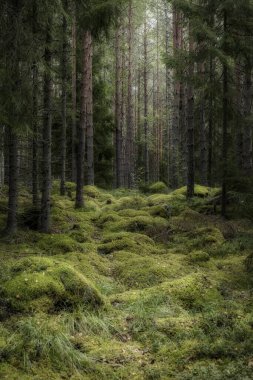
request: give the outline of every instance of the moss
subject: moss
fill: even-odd
[[[168,231],[168,222],[164,218],[147,216],[140,216],[136,217],[123,219],[117,222],[106,223],[105,228],[108,230],[117,232],[118,231],[139,232],[144,233],[151,237],[155,237],[158,241],[160,239],[167,239]]]
[[[136,254],[130,253],[127,251],[121,251],[116,254],[114,267],[113,272],[114,275],[119,281],[124,283],[129,288],[143,288],[155,285],[160,283],[166,280],[170,274],[171,268],[165,264],[167,263],[160,258],[146,257],[141,257]]]
[[[119,211],[125,209],[133,209],[138,210],[146,206],[147,204],[147,202],[145,198],[138,195],[133,195],[135,196],[130,196],[121,198],[112,206],[115,211]]]
[[[154,194],[156,195],[152,195],[147,198],[148,200],[148,204],[149,206],[164,205],[168,205],[172,202],[173,198],[171,194],[165,195],[167,194]]]
[[[121,217],[127,217],[131,218],[141,216],[148,216],[150,215],[148,211],[144,210],[125,209],[120,211],[117,214]]]
[[[139,255],[152,254],[162,254],[165,252],[162,248],[155,246],[155,242],[149,237],[145,235],[137,233],[129,232],[112,233],[106,234],[103,238],[103,243],[98,245],[98,252],[105,255],[113,253],[113,252],[125,250],[126,251],[138,253]]]
[[[167,186],[164,182],[157,182],[152,184],[151,184],[148,189],[148,192],[155,194],[163,194],[161,193],[167,194],[169,190]]]
[[[135,302],[140,297],[158,297],[159,294],[168,299],[171,298],[187,309],[193,309],[200,310],[208,305],[221,300],[221,296],[213,282],[204,275],[198,274],[191,274],[175,280],[164,282],[157,286],[139,291],[130,291],[117,296],[115,300],[118,302]]]
[[[118,214],[118,213],[112,211],[108,212],[107,210],[105,211],[103,211],[95,221],[96,223],[99,227],[103,227],[104,224],[108,222],[116,222],[122,219]]]
[[[195,185],[194,191],[194,195],[198,197],[202,197],[213,196],[217,195],[220,191],[220,189],[216,188],[212,188],[204,186],[199,185]],[[187,195],[187,187],[185,186],[181,188],[174,191],[172,194],[179,195]]]
[[[100,202],[107,202],[107,200],[110,204],[114,202],[114,197],[110,194],[101,189],[100,189],[95,186],[87,185],[88,186],[84,186],[84,193],[89,197],[95,199]]]
[[[49,255],[53,255],[65,252],[66,253],[76,251],[82,251],[84,250],[81,244],[80,244],[69,236],[61,234],[54,234],[52,235],[44,235],[38,242],[38,247]]]
[[[21,259],[16,263],[10,264],[4,269],[8,274],[1,288],[1,293],[5,300],[6,306],[10,308],[14,311],[25,311],[40,310],[47,311],[55,309],[62,309],[83,304],[92,307],[100,306],[104,303],[102,297],[92,283],[88,280],[79,272],[70,265],[59,261],[47,258],[35,258]]]
[[[189,261],[193,263],[197,263],[206,262],[210,260],[210,257],[208,253],[203,251],[194,251],[189,254]]]
[[[193,318],[188,314],[184,315],[177,316],[160,318],[155,321],[157,328],[164,333],[171,339],[176,339],[177,341],[181,339],[184,339],[191,336],[192,335],[194,330],[198,328],[199,318],[197,317]]]

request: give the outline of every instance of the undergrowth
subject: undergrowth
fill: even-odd
[[[34,214],[27,209],[29,194],[21,192],[20,205],[20,228],[18,234],[11,239],[3,238],[0,243],[0,378],[11,380],[108,379],[185,380],[210,378],[214,380],[233,379],[252,379],[253,357],[252,273],[253,269],[252,247],[253,241],[253,226],[243,208],[247,209],[243,200],[229,206],[230,220],[224,220],[217,215],[211,204],[213,198],[218,197],[221,190],[195,186],[195,199],[186,201],[186,187],[172,192],[161,182],[143,188],[143,192],[121,189],[108,192],[89,185],[84,188],[86,199],[85,209],[78,211],[74,209],[74,184],[68,183],[68,196],[60,197],[57,193],[59,184],[54,182],[52,208],[52,235],[42,235],[32,230]],[[4,215],[0,216],[0,223],[4,224]],[[6,204],[5,197],[0,204]]]

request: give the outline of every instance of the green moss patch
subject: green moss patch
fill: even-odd
[[[7,307],[16,312],[23,311],[41,311],[60,310],[66,308],[72,308],[78,305],[85,305],[92,308],[103,305],[104,301],[94,285],[79,272],[70,265],[56,260],[51,259],[31,257],[32,258],[22,259],[3,268],[5,275],[5,279],[1,286],[1,295],[4,297]]]

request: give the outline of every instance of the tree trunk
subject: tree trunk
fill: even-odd
[[[40,229],[42,232],[49,233],[51,225],[51,213],[50,209],[51,195],[51,164],[52,124],[52,72],[51,74],[52,66],[52,20],[51,15],[46,32],[46,45],[44,57],[45,61],[44,86],[44,99],[43,122],[43,132],[42,169],[42,187],[41,210]]]
[[[116,187],[118,188],[123,185],[122,180],[122,133],[121,112],[120,103],[121,99],[120,86],[121,73],[120,50],[120,29],[118,26],[116,33],[115,50],[116,68],[115,66],[116,71],[115,76],[116,74],[115,83],[116,87],[115,88],[115,127],[116,125],[115,133],[116,153],[115,151],[116,158],[115,156],[116,180]]]
[[[5,144],[5,127],[2,125],[0,125],[0,188],[4,185],[5,181],[5,156],[4,152]]]
[[[77,170],[76,166],[77,162],[77,135],[76,137],[77,131],[76,119],[77,111],[77,87],[76,83],[77,71],[77,64],[76,37],[76,12],[75,5],[73,5],[73,9],[72,32],[72,166],[72,181],[76,183],[77,175]]]
[[[93,118],[93,95],[92,72],[93,49],[92,42],[92,36],[90,31],[86,31],[85,58],[85,62],[87,77],[85,83],[86,84],[85,89],[86,111],[86,122],[87,144],[87,167],[88,175],[87,177],[88,185],[94,185],[94,141]]]
[[[226,218],[227,204],[227,164],[228,144],[227,140],[228,136],[228,69],[226,63],[223,66],[223,133],[222,156],[223,165],[222,176],[222,216]],[[227,38],[226,33],[227,35],[227,13],[224,9],[224,31],[225,39]]]
[[[18,139],[16,133],[11,126],[8,129],[8,136],[9,158],[9,175],[8,184],[9,188],[8,195],[8,211],[6,229],[6,234],[9,235],[15,234],[17,229],[17,208],[18,186]]]
[[[38,174],[39,170],[38,169],[38,85],[39,87],[38,78],[38,66],[36,61],[33,62],[32,71],[32,105],[33,123],[32,128],[33,132],[32,139],[32,186],[33,206],[38,209],[39,206],[39,193]],[[33,41],[36,46],[37,22],[37,6],[35,1],[33,4]]]
[[[85,141],[86,123],[87,113],[86,109],[87,105],[87,80],[88,76],[87,67],[87,55],[88,37],[88,33],[86,30],[83,35],[82,57],[83,61],[82,79],[81,98],[81,107],[80,122],[78,123],[77,134],[77,139],[78,143],[77,150],[77,160],[76,165],[77,173],[76,200],[75,204],[76,208],[83,208],[84,206],[83,185],[84,187],[84,167],[85,145]]]
[[[206,122],[205,99],[205,94],[204,89],[201,93],[200,106],[199,112],[200,120],[200,180],[202,185],[207,186],[207,152],[208,154],[207,147]],[[205,65],[202,63],[199,68],[199,73],[202,79],[204,86],[205,80]]]
[[[171,142],[170,149],[170,183],[173,189],[178,186],[178,140],[179,118],[179,104],[180,84],[176,77],[176,73],[174,73],[174,84],[173,107],[173,112],[171,129],[170,136],[171,136],[170,141]],[[175,8],[173,10],[173,49],[175,53],[179,48],[180,27],[179,22],[179,15]]]
[[[129,0],[128,15],[128,86],[127,109],[127,129],[126,148],[127,170],[127,184],[128,188],[133,188],[135,180],[135,170],[134,149],[133,145],[134,123],[134,111],[133,92],[132,88],[133,84],[133,27],[133,9],[132,0]]]
[[[60,195],[64,197],[66,190],[66,184],[65,186],[66,178],[66,153],[67,145],[66,141],[67,119],[67,111],[66,107],[67,99],[67,19],[64,13],[62,23],[62,60],[61,64],[62,78],[62,119],[61,142],[61,166],[60,189]],[[67,11],[67,1],[65,1],[64,4],[65,11]]]
[[[145,179],[145,183],[148,184],[149,180],[149,157],[148,136],[148,49],[147,28],[147,17],[145,13],[144,35],[144,157]]]
[[[170,69],[169,69],[166,64],[166,116],[165,139],[165,146],[166,166],[167,170],[166,175],[168,185],[170,181],[170,141],[171,119],[171,99],[170,95],[171,91],[171,80]],[[166,56],[169,56],[170,50],[170,27],[169,10],[167,1],[165,0],[164,3],[165,11],[166,33],[165,39],[166,49]]]
[[[194,195],[195,174],[194,145],[194,92],[192,82],[194,74],[194,62],[189,62],[189,82],[187,87],[188,117],[187,134],[188,156],[188,160],[187,191],[187,197],[191,199]],[[194,48],[192,36],[191,25],[189,27],[189,36],[190,40],[189,45],[189,53],[191,54]]]
[[[253,168],[252,142],[252,121],[250,120],[252,103],[252,68],[250,62],[246,62],[245,68],[244,91],[244,122],[243,145],[243,165],[244,173],[248,176],[252,176],[253,172],[252,170]]]
[[[209,80],[211,88],[211,92],[209,96],[209,107],[208,128],[208,178],[208,186],[211,187],[213,183],[212,175],[213,157],[213,130],[214,126],[213,119],[213,87],[214,75],[213,58],[214,57],[210,56],[209,71]]]

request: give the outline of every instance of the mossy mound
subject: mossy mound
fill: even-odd
[[[194,190],[194,195],[197,197],[203,197],[214,196],[220,193],[220,189],[218,188],[210,188],[205,186],[199,185],[195,185]],[[181,188],[174,191],[173,192],[172,194],[175,195],[182,195],[186,196],[187,194],[187,187],[185,186]]]
[[[173,200],[173,196],[170,194],[155,194],[150,196],[146,199],[148,200],[148,205],[151,206],[163,205],[167,204],[167,205],[171,204],[172,200]]]
[[[167,194],[169,190],[167,186],[164,182],[157,182],[152,184],[148,187],[148,191],[149,193],[158,194]]]
[[[1,295],[5,301],[5,306],[9,309],[15,312],[44,311],[62,310],[62,309],[85,305],[92,308],[100,306],[104,304],[104,300],[94,285],[79,272],[70,265],[57,260],[46,258],[31,257],[19,260],[2,268],[4,279],[1,285]]]
[[[121,219],[123,220],[116,222],[109,222],[105,224],[105,229],[109,231],[116,232],[120,231],[137,232],[146,234],[151,237],[157,240],[166,240],[168,236],[168,229],[169,225],[167,221],[163,218],[159,217],[143,216],[137,216],[137,217]]]
[[[121,198],[115,202],[115,203],[112,207],[115,211],[119,211],[125,209],[131,209],[138,210],[146,206],[147,205],[147,201],[146,200],[143,196],[137,195],[132,195],[134,196],[130,196]]]
[[[63,252],[67,253],[75,251],[84,251],[84,249],[80,243],[79,243],[71,237],[67,235],[59,234],[54,234],[50,235],[44,235],[37,243],[39,248],[49,255],[55,255]]]
[[[150,256],[141,257],[138,255],[133,253],[129,253],[129,251],[119,251],[115,256],[115,263],[113,271],[114,275],[118,281],[122,282],[129,288],[145,288],[149,286],[153,286],[158,284],[166,280],[170,275],[171,269],[169,265],[166,265],[166,262],[160,258],[148,257]]]
[[[207,218],[203,215],[195,211],[188,208],[187,207],[179,216],[171,218],[170,224],[176,232],[187,232],[196,230],[196,228],[201,227],[207,224],[208,222]]]
[[[197,273],[185,276],[181,278],[170,281],[164,282],[159,285],[146,289],[138,291],[129,291],[116,296],[112,300],[112,302],[127,303],[131,303],[142,297],[163,297],[163,299],[172,300],[188,310],[201,310],[211,304],[217,302],[221,301],[222,298],[217,288],[215,283],[205,276]]]
[[[194,263],[198,263],[207,262],[210,260],[210,256],[207,252],[201,251],[195,251],[190,253],[188,258],[190,262]]]
[[[152,255],[157,254],[162,254],[166,251],[155,244],[154,240],[147,236],[143,234],[131,232],[115,232],[113,233],[108,233],[104,235],[102,242],[98,247],[98,252],[105,255],[110,254],[114,252],[121,251],[127,251],[136,253],[139,255],[144,255],[148,254]]]

